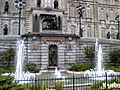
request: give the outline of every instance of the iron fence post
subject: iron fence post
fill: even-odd
[[[108,90],[107,81],[107,72],[105,72],[106,80],[106,90]]]
[[[35,90],[37,90],[37,79],[35,75]]]
[[[75,85],[74,78],[75,80],[74,74],[73,72],[73,90],[75,90]]]

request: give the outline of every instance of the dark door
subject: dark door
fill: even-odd
[[[49,48],[49,66],[57,66],[58,64],[58,47],[55,45],[50,45]]]

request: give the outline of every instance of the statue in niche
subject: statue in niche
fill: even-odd
[[[9,5],[8,1],[5,1],[5,5],[4,10],[5,13],[8,13],[9,9]]]
[[[58,9],[58,1],[56,0],[54,0],[54,9]]]
[[[3,33],[4,31],[4,35],[8,35],[8,28],[6,23],[4,26]]]
[[[37,7],[40,7],[41,3],[41,0],[37,0]]]
[[[49,62],[50,66],[54,65],[55,67],[55,60],[56,54],[54,50],[50,50],[50,64]]]

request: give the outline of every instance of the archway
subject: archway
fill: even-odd
[[[57,66],[58,64],[58,49],[57,45],[50,45],[49,48],[49,66]]]

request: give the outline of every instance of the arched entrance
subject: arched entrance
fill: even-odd
[[[57,45],[50,45],[49,48],[49,66],[57,66],[58,64],[58,49]]]

